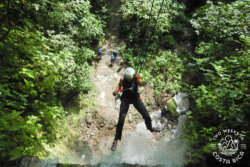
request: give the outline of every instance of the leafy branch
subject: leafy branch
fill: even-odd
[[[8,0],[7,11],[8,27],[8,30],[0,39],[1,42],[9,33],[11,29],[10,22],[9,10],[10,0]]]

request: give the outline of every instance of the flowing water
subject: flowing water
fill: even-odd
[[[121,163],[136,164],[152,166],[153,165],[159,165],[163,166],[174,167],[183,166],[185,146],[179,137],[181,133],[181,127],[185,121],[185,116],[180,116],[178,124],[176,128],[173,128],[167,131],[164,131],[159,134],[153,134],[147,130],[144,122],[137,124],[136,129],[126,134],[126,138],[122,140],[119,144],[118,148],[116,152],[112,152],[101,160],[102,163],[107,164],[114,164]],[[151,114],[152,122],[153,126],[157,126],[163,130],[168,124],[168,120],[161,117],[161,109]]]
[[[171,167],[179,167],[184,166],[184,161],[185,145],[180,137],[182,133],[182,127],[185,123],[186,117],[185,115],[181,115],[178,119],[178,124],[175,126],[170,126],[170,123],[167,118],[162,117],[162,110],[154,111],[151,115],[152,121],[152,125],[160,128],[163,131],[160,133],[152,133],[147,130],[144,121],[137,124],[135,129],[122,135],[124,136],[122,140],[119,144],[116,152],[107,152],[104,156],[99,159],[95,159],[95,155],[91,161],[92,166],[110,167],[111,166],[132,166],[128,164],[138,164],[142,166],[152,166],[157,165]],[[20,167],[53,167],[57,165],[42,160],[40,161],[34,158],[28,159],[23,159],[21,163]],[[182,112],[186,111],[189,107],[189,103],[186,94],[181,93],[176,95],[175,100],[176,100],[177,108]]]
[[[175,110],[179,113],[182,113],[188,110],[190,104],[189,103],[188,95],[185,93],[181,92],[177,94],[173,97],[177,105],[177,109]]]

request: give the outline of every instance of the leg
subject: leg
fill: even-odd
[[[152,126],[151,119],[148,112],[147,111],[144,105],[141,100],[136,100],[133,104],[134,106],[143,117],[143,118],[145,121],[145,122],[147,129],[151,131],[152,130]]]
[[[129,108],[129,104],[125,102],[122,100],[121,102],[120,109],[119,120],[117,125],[116,130],[115,140],[121,140],[123,126],[124,124],[125,118]]]

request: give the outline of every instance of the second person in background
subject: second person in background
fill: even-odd
[[[111,66],[113,66],[116,59],[116,57],[118,53],[117,51],[113,51],[111,55]]]

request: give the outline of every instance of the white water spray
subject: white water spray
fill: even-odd
[[[112,152],[101,160],[104,164],[117,164],[124,163],[146,165],[159,165],[164,166],[173,167],[183,166],[184,158],[184,144],[179,138],[181,131],[181,124],[185,123],[181,117],[176,129],[174,129],[164,132],[159,133],[161,134],[154,134],[147,130],[144,122],[138,123],[134,131],[130,131],[130,132],[124,135],[123,140],[119,144],[116,152]],[[167,119],[161,117],[161,110],[157,110],[151,114],[152,122],[153,126],[156,126],[163,130],[168,123]]]
[[[138,123],[134,131],[131,131],[124,135],[123,140],[119,143],[118,148],[116,152],[112,152],[102,158],[101,162],[105,164],[117,164],[124,163],[146,165],[158,165],[172,167],[184,166],[184,158],[185,146],[183,142],[180,138],[182,131],[182,127],[185,123],[186,119],[186,115],[181,115],[178,119],[178,123],[176,127],[166,130],[167,127],[173,127],[166,117],[162,117],[162,110],[157,110],[159,111],[154,111],[151,115],[153,127],[157,127],[164,131],[159,134],[153,134],[147,130],[144,122]],[[189,101],[186,93],[179,93],[173,97],[177,105],[177,112],[181,114],[188,110],[189,106]]]
[[[185,93],[180,92],[180,93],[177,94],[173,97],[177,105],[177,107],[176,111],[181,114],[182,113],[188,110],[190,104],[189,102],[188,95]]]

